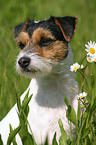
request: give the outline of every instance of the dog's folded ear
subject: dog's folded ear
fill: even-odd
[[[18,35],[21,31],[24,32],[25,31],[26,32],[28,28],[33,26],[34,24],[34,20],[30,19],[29,19],[23,23],[21,23],[15,27],[14,32],[14,37],[17,37]]]
[[[59,25],[58,26],[61,30],[64,37],[67,42],[70,42],[71,41],[76,30],[77,23],[78,19],[74,17],[70,17],[69,16],[65,17],[52,17],[49,19],[54,20],[55,24]]]

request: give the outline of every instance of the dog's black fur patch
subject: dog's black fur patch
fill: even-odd
[[[55,36],[56,40],[64,41],[68,42],[68,41],[70,42],[74,34],[76,27],[77,19],[74,17],[68,17],[70,16],[65,17],[52,17],[52,15],[49,19],[40,21],[37,24],[34,20],[30,19],[27,20],[28,22],[24,31],[28,33],[31,38],[33,31],[37,29],[39,27],[46,29],[51,31],[54,36]],[[26,22],[22,23],[15,27],[15,37],[17,37],[19,33],[23,30],[24,25],[25,27]],[[61,25],[63,32],[64,30],[64,34],[66,35],[68,39],[67,39],[64,37],[60,28],[55,22],[54,18],[57,20],[59,21],[57,22]]]

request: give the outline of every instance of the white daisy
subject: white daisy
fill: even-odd
[[[84,93],[79,93],[77,96],[78,100],[80,98],[81,99],[85,98],[87,95],[87,93],[83,92]]]
[[[73,71],[71,72],[75,71],[76,72],[80,67],[81,66],[77,63],[79,62],[76,63],[70,66],[70,71]]]
[[[87,49],[85,49],[87,53],[87,56],[92,56],[90,57],[96,56],[96,43],[94,41],[93,44],[91,40],[89,43],[88,41],[88,46],[86,43],[85,46]]]
[[[89,56],[88,55],[87,60],[89,63],[90,63],[94,61],[94,58]]]

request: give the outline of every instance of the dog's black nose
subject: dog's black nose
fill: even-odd
[[[21,58],[20,58],[18,62],[20,66],[20,67],[24,68],[28,67],[28,66],[30,63],[30,58],[28,57],[23,57]]]

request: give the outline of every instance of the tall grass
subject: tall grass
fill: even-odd
[[[24,0],[26,1],[20,0],[8,0],[10,1],[2,0],[4,1],[0,1],[0,121],[14,104],[16,101],[15,99],[16,95],[20,96],[24,91],[27,87],[30,80],[18,75],[15,69],[16,57],[19,52],[13,38],[13,30],[16,25],[24,21],[28,18],[32,18],[36,20],[40,20],[42,19],[49,18],[51,14],[52,15],[57,16],[64,16],[69,15],[74,16],[78,18],[78,23],[76,33],[71,43],[71,45],[74,55],[74,60],[80,61],[83,56],[85,55],[84,48],[84,43],[90,40],[95,40],[96,36],[96,32],[95,28],[96,22],[95,15],[96,17],[96,10],[95,5],[96,7],[96,1],[94,0],[79,0],[81,1],[73,0],[68,1],[66,0],[52,0],[54,1],[48,0],[50,1],[44,0],[28,0],[30,1]],[[91,65],[89,71],[95,66]],[[95,76],[95,71],[94,69],[93,76],[94,78]],[[77,80],[79,80],[79,78],[77,75]]]

